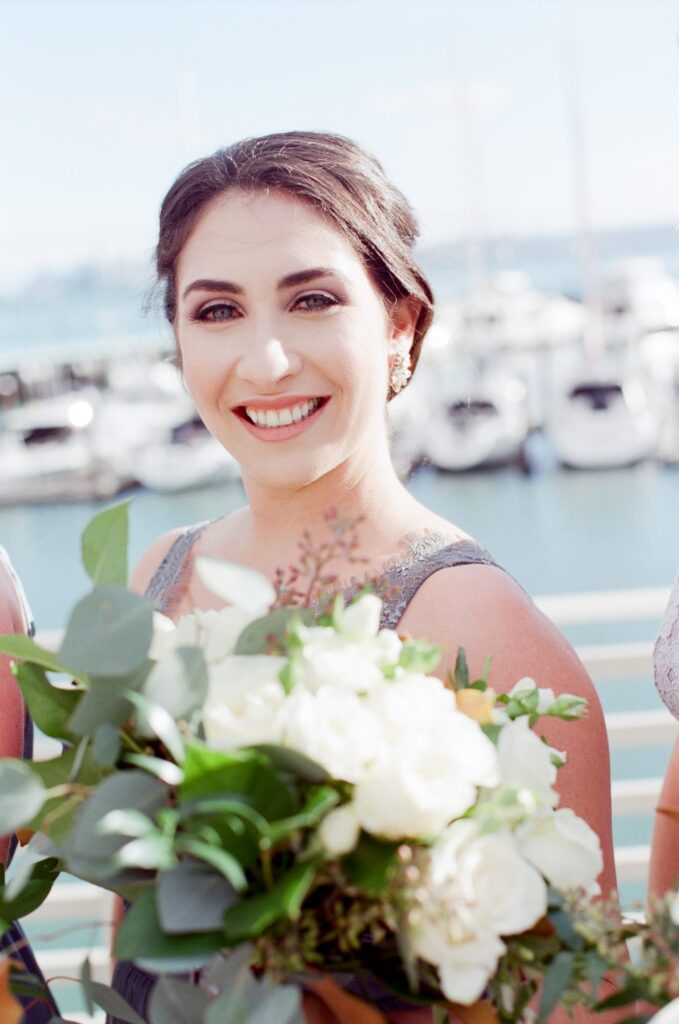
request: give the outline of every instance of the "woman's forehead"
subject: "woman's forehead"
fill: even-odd
[[[304,269],[308,266],[335,266],[344,273],[361,264],[349,241],[325,218],[309,204],[282,192],[254,193],[232,192],[214,198],[200,215],[179,256],[177,267],[178,277],[196,273],[200,276],[219,267],[238,269],[244,273],[263,264],[288,271]],[[290,261],[302,261],[302,266],[290,268]]]

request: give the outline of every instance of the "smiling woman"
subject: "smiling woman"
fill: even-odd
[[[294,132],[239,142],[188,167],[171,188],[161,209],[157,267],[185,381],[209,430],[239,461],[249,504],[231,515],[161,537],[142,558],[133,575],[133,586],[151,596],[159,609],[174,618],[197,608],[215,608],[215,599],[195,573],[196,556],[205,555],[246,564],[273,579],[278,569],[298,562],[298,545],[304,531],[319,532],[329,507],[358,525],[365,572],[387,586],[381,624],[438,643],[444,652],[439,671],[445,675],[462,643],[475,678],[481,674],[487,655],[493,654],[491,684],[503,692],[528,675],[558,694],[568,692],[588,699],[590,717],[570,730],[555,718],[543,729],[549,744],[572,755],[559,777],[560,798],[598,832],[605,854],[600,884],[605,894],[615,887],[611,838],[608,751],[602,712],[591,683],[570,647],[478,543],[416,501],[400,482],[390,460],[385,406],[409,381],[433,312],[432,293],[412,254],[418,228],[406,200],[387,179],[377,161],[347,139],[322,133]],[[115,983],[143,1017],[154,979],[129,963],[116,968]],[[394,1021],[421,1022],[430,1016],[376,991],[374,1001]],[[354,552],[339,548],[326,570],[348,587],[355,572]],[[322,1009],[308,1001],[309,1020],[325,1020]]]

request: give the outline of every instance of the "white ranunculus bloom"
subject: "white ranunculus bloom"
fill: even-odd
[[[679,1024],[679,998],[673,1000],[660,1009],[657,1013],[650,1018],[647,1024]]]
[[[549,806],[555,806],[558,801],[558,796],[553,788],[558,769],[551,762],[552,749],[546,744],[530,729],[527,718],[523,717],[510,722],[503,727],[499,737],[497,749],[500,767],[500,772],[503,784],[530,789],[543,798]]]
[[[305,627],[300,632],[304,645],[300,653],[299,666],[302,682],[308,689],[315,691],[325,685],[339,686],[357,693],[367,693],[384,682],[383,667],[397,665],[402,644],[397,635],[393,631],[383,630],[376,635],[354,640],[330,627]]]
[[[352,804],[346,804],[330,811],[322,821],[318,829],[318,835],[326,851],[332,856],[342,856],[352,851],[357,844],[360,833],[360,826],[354,808]]]
[[[555,701],[555,695],[552,689],[548,688],[539,688],[539,693],[537,711],[541,714],[545,714]],[[518,681],[508,693],[510,697],[523,693],[530,692],[538,689],[537,684],[531,677],[524,677]]]
[[[343,636],[358,642],[375,638],[379,630],[380,619],[382,610],[382,602],[376,595],[366,594],[339,611],[337,615],[339,629]]]
[[[354,783],[363,778],[368,768],[384,753],[384,737],[379,721],[367,708],[364,701],[348,689],[334,686],[322,686],[314,694],[299,684],[288,698],[281,714],[281,723],[285,745],[301,752],[322,766],[335,778]]]
[[[409,681],[402,688],[399,683],[392,683],[369,704],[385,730],[389,746],[385,754],[358,783],[354,795],[357,815],[362,826],[372,834],[392,839],[435,836],[452,820],[466,811],[475,802],[478,785],[491,786],[497,781],[497,762],[495,748],[475,722],[446,705],[442,709],[434,698],[428,710],[439,713],[427,715],[417,703],[417,697],[411,702],[402,699],[412,689]],[[426,710],[428,688],[422,687],[423,704]]]
[[[673,897],[669,906],[669,914],[671,919],[674,924],[679,926],[679,891]]]
[[[153,660],[159,661],[176,648],[175,636],[176,628],[174,622],[168,617],[159,612],[154,611],[153,616],[153,631],[151,643],[148,654],[149,658]]]
[[[420,735],[423,730],[428,733],[434,724],[447,719],[451,714],[458,718],[454,693],[437,678],[418,673],[398,672],[397,678],[378,687],[368,697],[368,705],[380,720],[390,741],[397,741],[405,735]],[[470,731],[475,735],[480,732],[477,725]]]
[[[603,857],[598,837],[588,824],[569,808],[564,808],[539,819],[521,832],[520,843],[522,853],[547,879],[555,888],[562,890],[577,888],[591,889],[603,867]]]
[[[208,694],[203,710],[203,724],[209,746],[224,749],[259,743],[280,743],[282,736],[281,709],[285,701],[285,693],[277,675],[286,663],[286,658],[263,656],[231,656],[208,668],[209,683]]]

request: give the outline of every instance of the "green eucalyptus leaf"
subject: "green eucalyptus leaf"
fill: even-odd
[[[123,759],[126,764],[130,764],[144,771],[170,786],[175,786],[180,784],[183,778],[182,770],[174,762],[161,758],[148,755],[133,753],[126,753]]]
[[[202,1019],[202,1024],[250,1024],[250,1019],[248,1007],[241,994],[236,991],[225,990],[214,1000],[210,1002]]]
[[[117,991],[106,985],[92,980],[89,987],[92,1001],[109,1015],[128,1024],[144,1024],[146,1023]]]
[[[15,666],[14,671],[32,720],[45,735],[70,742],[73,738],[68,723],[84,694],[83,690],[58,688],[51,683],[44,668],[38,665],[25,662]]]
[[[177,763],[182,763],[184,759],[184,743],[174,718],[164,707],[154,702],[145,695],[128,690],[127,698],[137,710],[137,728],[141,735],[158,737]]]
[[[223,920],[225,936],[230,944],[257,937],[273,923],[283,918],[296,919],[303,903],[313,883],[317,868],[316,861],[308,861],[297,864],[267,892],[258,894],[242,900],[227,911]]]
[[[223,915],[238,899],[235,890],[222,873],[218,873],[205,862],[187,859],[174,868],[160,872],[157,879],[157,907],[160,925],[164,933],[173,934],[192,934],[221,931]]]
[[[383,842],[363,832],[358,844],[352,853],[342,861],[350,881],[369,895],[379,896],[383,893],[386,885],[396,869],[398,844]]]
[[[205,746],[195,743],[187,746],[187,753],[183,764],[184,780],[179,789],[181,801],[191,801],[203,797],[218,796],[239,796],[270,821],[289,816],[296,810],[294,796],[290,788],[284,783],[267,758],[257,751],[244,749],[228,753],[212,750]]]
[[[562,951],[557,953],[549,967],[544,982],[539,1005],[538,1020],[542,1022],[547,1021],[553,1010],[557,1005],[565,988],[569,985],[572,978],[575,965],[575,957],[571,951]]]
[[[114,955],[119,958],[133,960],[144,969],[159,973],[179,973],[198,969],[208,962],[214,954],[225,945],[222,930],[194,935],[169,935],[164,933],[160,925],[154,889],[148,889],[141,893],[126,914],[115,940]]]
[[[88,689],[82,696],[68,724],[73,733],[79,736],[94,736],[101,725],[106,724],[113,727],[120,727],[132,717],[132,707],[126,695],[130,688],[129,679],[93,678]]]
[[[252,655],[266,653],[273,647],[278,649],[284,647],[289,630],[292,624],[296,622],[311,624],[315,617],[310,609],[285,607],[276,609],[269,614],[255,620],[248,625],[239,636],[234,651],[235,655]]]
[[[46,800],[46,790],[41,780],[27,764],[19,760],[3,759],[0,763],[0,835],[7,835],[30,822],[42,808]]]
[[[340,797],[336,790],[330,786],[321,786],[311,793],[301,811],[291,817],[274,822],[269,826],[267,838],[270,845],[275,845],[299,829],[313,827],[324,817],[326,813],[340,802]]]
[[[33,864],[28,878],[24,883],[19,892],[12,898],[7,898],[7,888],[3,887],[4,891],[0,895],[0,917],[4,921],[11,921],[20,919],[40,907],[49,894],[62,869],[59,860],[53,856],[39,861]]]
[[[82,561],[87,574],[96,586],[105,586],[111,584],[125,586],[127,582],[128,570],[129,500],[117,504],[98,513],[86,526],[81,538]]]
[[[91,987],[92,983],[91,969],[89,959],[87,956],[81,965],[80,976],[80,980],[85,1000],[87,1013],[91,1015],[95,1014],[95,1005],[92,996],[92,991]]]
[[[152,636],[153,610],[152,602],[118,586],[110,585],[96,589],[76,605],[69,620],[59,656],[64,663],[76,666],[79,670],[96,675],[118,677],[133,674],[145,664]]]
[[[189,720],[194,711],[203,707],[207,695],[208,683],[207,667],[201,649],[192,647],[179,647],[154,664],[143,686],[142,693],[150,702],[164,708],[174,721]]]
[[[121,750],[121,740],[119,731],[115,726],[103,721],[98,727],[94,736],[91,750],[93,758],[103,767],[109,768],[114,766],[118,760]]]
[[[133,867],[151,870],[160,870],[173,867],[177,861],[173,851],[172,840],[157,831],[149,835],[131,840],[118,851],[115,856],[115,862],[118,867]]]
[[[150,1024],[200,1024],[209,1002],[208,995],[194,984],[175,978],[161,977],[153,989],[149,1003],[149,1016]]]
[[[465,648],[459,646],[457,654],[454,671],[454,676],[456,688],[468,688],[470,680]]]
[[[263,744],[252,747],[252,749],[260,752],[266,756],[274,768],[279,772],[287,774],[304,782],[315,783],[320,783],[330,780],[330,775],[326,770],[308,757],[293,749],[278,745]]]
[[[79,764],[76,780],[79,786],[89,787],[98,785],[105,773],[104,768],[94,760],[90,750],[82,750],[72,747],[63,752],[59,757],[43,761],[31,761],[31,771],[41,779],[44,786],[49,789],[67,784],[74,779],[75,768]],[[73,826],[75,814],[84,797],[80,795],[65,797],[60,795],[48,799],[29,824],[32,829],[43,832],[57,844],[65,840]]]
[[[11,634],[7,635],[0,635],[0,652],[23,662],[28,662],[42,667],[49,670],[72,676],[81,682],[87,683],[87,673],[65,664],[59,655],[40,646],[31,637],[20,634]]]
[[[304,1024],[305,1019],[302,1010],[301,993],[299,989],[290,985],[277,985],[262,995],[255,1005],[254,1009],[249,1018],[248,1024]]]
[[[168,792],[166,786],[145,772],[130,770],[107,777],[78,810],[74,826],[65,845],[68,869],[78,876],[95,882],[102,881],[115,875],[120,868],[115,858],[129,839],[126,835],[101,833],[100,823],[109,812],[120,809],[133,809],[144,813],[151,818],[166,805]]]
[[[236,891],[241,892],[245,891],[247,887],[247,881],[241,865],[236,858],[226,851],[217,846],[186,836],[182,836],[177,839],[176,845],[177,849],[207,863],[222,875]]]

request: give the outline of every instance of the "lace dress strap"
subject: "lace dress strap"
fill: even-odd
[[[653,657],[655,685],[659,695],[672,714],[679,719],[679,573],[674,584],[655,644]]]
[[[428,534],[409,540],[412,551],[411,556],[387,569],[380,581],[384,582],[386,595],[383,606],[381,624],[382,628],[395,629],[414,596],[427,579],[439,570],[461,565],[479,564],[497,567],[497,564],[487,550],[473,540],[461,540],[450,543],[444,536]]]
[[[211,521],[206,521],[185,529],[176,539],[160,562],[146,588],[145,595],[153,600],[158,611],[168,615],[175,610],[185,593],[190,566],[190,556],[193,547]]]

